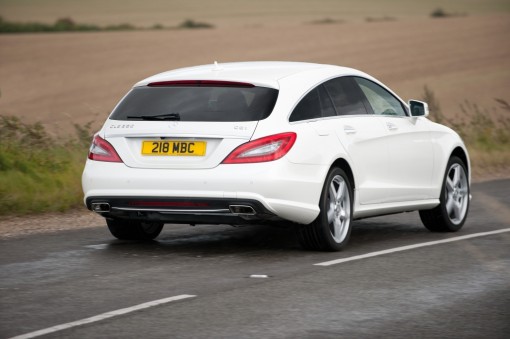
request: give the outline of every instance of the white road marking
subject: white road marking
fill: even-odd
[[[85,246],[87,248],[96,249],[100,250],[108,248],[109,244],[99,244],[95,245],[91,245]]]
[[[510,232],[510,228],[505,228],[507,229],[502,229],[493,231],[477,233],[462,236],[446,239],[421,243],[388,249],[386,250],[378,251],[350,257],[338,259],[320,263],[315,264],[313,265],[320,266],[329,266],[347,262],[369,258],[382,255],[414,249],[424,247],[463,240],[473,238],[487,236],[506,232]]]
[[[44,329],[16,336],[9,339],[25,339],[32,338],[63,330],[70,328],[87,324],[104,320],[110,318],[140,310],[156,306],[167,303],[184,299],[197,297],[195,295],[180,295],[166,298],[152,301],[129,307],[113,311],[108,312],[91,317],[67,323],[58,325]]]
[[[268,275],[264,275],[253,274],[249,276],[251,277],[249,278],[268,278]]]

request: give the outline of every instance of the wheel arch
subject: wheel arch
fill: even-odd
[[[465,165],[468,172],[467,174],[469,179],[471,176],[471,171],[469,159],[467,153],[462,147],[458,146],[451,152],[450,158],[454,156],[455,156],[461,159]]]
[[[435,155],[435,166],[432,184],[436,192],[435,196],[439,197],[445,174],[447,170],[448,161],[454,156],[459,158],[465,165],[467,172],[468,181],[471,185],[472,170],[468,151],[460,138],[456,140],[451,140],[451,138],[443,138],[435,143],[435,147],[434,151]]]
[[[353,172],[351,167],[349,163],[343,158],[339,158],[334,161],[330,167],[330,171],[332,167],[338,167],[342,169],[346,174],[347,175],[352,186],[352,189],[354,193],[356,190],[356,184]]]

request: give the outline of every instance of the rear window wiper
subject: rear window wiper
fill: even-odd
[[[151,120],[155,120],[153,121],[161,120],[180,121],[180,114],[178,113],[167,113],[169,114],[151,115],[130,116],[127,116],[128,119],[132,119]]]

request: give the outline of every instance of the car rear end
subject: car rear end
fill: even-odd
[[[247,82],[208,80],[167,80],[144,83],[134,87],[117,106],[93,141],[82,178],[86,207],[107,218],[180,223],[214,223],[237,224],[268,221],[287,220],[304,223],[311,222],[317,214],[317,206],[308,206],[289,200],[289,191],[281,187],[296,187],[295,200],[304,202],[316,188],[301,179],[312,174],[306,168],[300,169],[288,161],[279,161],[292,147],[296,139],[296,133],[286,131],[251,140],[259,121],[266,119],[272,112],[278,97],[278,89],[270,86],[256,86]],[[297,188],[295,182],[302,182]]]

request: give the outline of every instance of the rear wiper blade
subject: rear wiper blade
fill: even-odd
[[[133,119],[152,120],[163,120],[180,121],[180,114],[178,113],[169,113],[167,114],[153,115],[127,116],[128,119]]]

